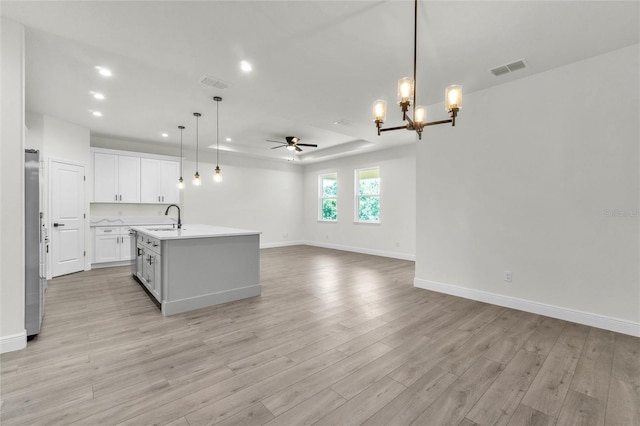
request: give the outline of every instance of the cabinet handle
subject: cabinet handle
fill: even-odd
[[[164,196],[162,196],[162,202],[164,202]]]
[[[160,202],[161,201],[161,197],[159,195],[158,197],[158,201]]]
[[[141,256],[142,254],[142,250],[141,248],[137,248],[137,256]]]
[[[118,201],[118,196],[119,195],[115,194],[115,201]]]
[[[113,231],[109,229],[107,230],[103,230],[104,233],[108,233]]]
[[[122,201],[122,195],[119,196],[119,201]]]

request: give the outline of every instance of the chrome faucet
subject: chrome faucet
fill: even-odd
[[[172,204],[168,206],[165,212],[165,215],[168,215],[169,209],[172,207],[176,207],[178,211],[178,220],[177,225],[178,229],[181,229],[182,225],[181,220],[181,215],[180,208],[179,206],[175,204]]]

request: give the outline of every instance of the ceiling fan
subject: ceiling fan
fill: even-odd
[[[278,143],[281,144],[270,149],[275,149],[283,147],[287,147],[287,150],[300,152],[303,151],[299,146],[316,147],[318,146],[315,144],[311,144],[297,143],[301,140],[299,138],[292,136],[286,136],[286,142],[271,140],[265,140],[268,142]]]

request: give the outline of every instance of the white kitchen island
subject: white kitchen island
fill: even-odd
[[[135,234],[135,249],[136,259],[132,266],[132,273],[137,279],[159,303],[163,315],[167,316],[227,302],[261,295],[261,288],[259,278],[259,240],[260,232],[255,231],[215,226],[185,224],[182,229],[167,227],[131,227]]]

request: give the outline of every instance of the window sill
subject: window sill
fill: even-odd
[[[320,223],[325,223],[334,224],[338,222],[337,220],[326,220],[318,219],[317,222]]]
[[[360,225],[380,225],[380,222],[372,222],[358,221],[354,221],[353,224]]]

